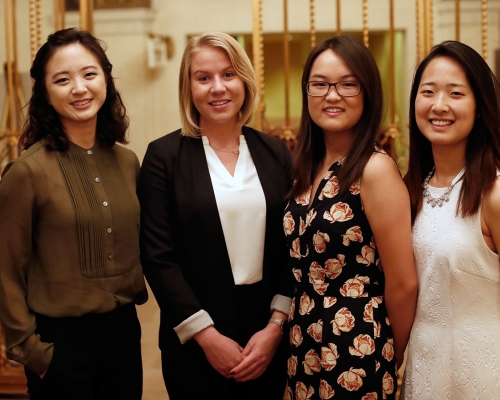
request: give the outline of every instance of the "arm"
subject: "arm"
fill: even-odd
[[[154,141],[148,148],[141,170],[138,185],[138,194],[141,206],[141,259],[145,275],[162,311],[172,323],[181,343],[194,338],[203,349],[207,358],[213,367],[224,376],[229,377],[229,371],[242,360],[241,349],[236,342],[222,335],[213,327],[214,323],[208,313],[203,310],[197,297],[184,277],[175,246],[176,237],[175,216],[177,212],[177,206],[173,192],[174,184],[171,172],[175,162],[174,157],[165,155],[167,149],[158,147]]]
[[[482,231],[488,244],[493,251],[498,254],[500,247],[500,225],[498,222],[500,219],[500,177],[497,178],[491,189],[483,198],[482,204],[481,219]]]
[[[41,342],[39,335],[35,334],[36,321],[35,316],[26,304],[27,290],[27,275],[32,256],[32,226],[34,217],[35,199],[35,193],[32,172],[24,162],[15,162],[10,164],[5,168],[0,186],[0,318],[5,334],[8,358],[18,361],[37,374],[43,375],[47,369],[52,358],[53,344]]]
[[[389,156],[377,153],[373,155],[365,168],[361,181],[361,196],[366,215],[373,232],[385,276],[385,301],[394,336],[394,343],[396,359],[398,367],[403,363],[404,353],[409,337],[415,314],[418,286],[411,241],[411,227],[409,195],[394,162]]]

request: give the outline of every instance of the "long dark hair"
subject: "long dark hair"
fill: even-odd
[[[111,72],[112,66],[107,57],[102,42],[86,31],[73,28],[68,28],[49,35],[45,44],[38,50],[30,70],[30,75],[34,81],[31,98],[28,104],[28,114],[19,143],[20,149],[26,149],[43,138],[46,149],[64,152],[68,149],[69,139],[60,121],[59,116],[46,99],[46,86],[45,81],[47,64],[58,49],[64,46],[76,43],[81,44],[96,57],[104,73],[107,86],[105,101],[97,115],[97,138],[102,144],[111,146],[118,142],[123,144],[128,143],[126,136],[129,120],[126,114],[126,110],[119,93],[116,89]]]
[[[324,51],[331,50],[342,59],[351,70],[361,84],[364,100],[362,116],[354,127],[354,135],[353,144],[347,154],[339,178],[341,193],[345,192],[356,181],[360,178],[367,163],[373,152],[375,139],[383,119],[383,93],[379,71],[372,54],[359,40],[349,36],[342,35],[321,41],[312,50],[306,62],[302,76],[302,111],[297,143],[294,153],[294,177],[296,181],[288,197],[293,198],[305,192],[311,185],[318,171],[319,166],[325,156],[326,151],[322,129],[314,123],[309,114],[306,87],[314,61]]]
[[[445,41],[433,47],[431,51],[422,61],[416,70],[410,95],[409,127],[410,135],[409,168],[404,180],[409,191],[412,209],[412,223],[422,207],[423,200],[422,183],[434,165],[431,143],[422,133],[418,127],[415,114],[415,103],[423,73],[430,62],[437,57],[448,57],[456,61],[462,68],[472,89],[476,104],[476,118],[472,129],[467,139],[465,158],[465,173],[457,207],[457,212],[463,217],[469,216],[478,212],[483,194],[489,190],[496,179],[496,173],[500,166],[500,95],[499,84],[492,71],[482,57],[472,48],[462,43],[455,41]]]

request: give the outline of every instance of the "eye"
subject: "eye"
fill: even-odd
[[[450,94],[453,96],[464,96],[464,94],[460,92],[456,91],[455,91]]]
[[[313,87],[317,87],[320,88],[328,86],[329,85],[325,82],[309,82],[309,85]]]
[[[353,88],[358,86],[358,82],[343,82],[341,83],[342,87],[347,88]]]
[[[226,78],[230,78],[236,75],[235,73],[231,71],[228,71],[224,73],[224,77]]]
[[[61,83],[65,83],[70,80],[67,79],[69,78],[59,78],[61,79],[57,79],[55,82],[56,84]]]
[[[433,93],[433,91],[429,89],[424,89],[419,93],[426,95],[434,94]]]
[[[200,76],[196,79],[199,81],[204,82],[209,80],[210,79],[206,76]]]
[[[87,72],[85,75],[85,77],[90,77],[90,78],[98,75],[96,74],[98,73],[92,72]]]

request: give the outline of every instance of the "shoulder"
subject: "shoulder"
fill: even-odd
[[[262,150],[266,151],[280,160],[280,162],[288,164],[291,160],[291,154],[285,142],[278,138],[261,132],[249,127],[243,126],[243,132],[248,145],[251,152]]]
[[[377,149],[372,155],[368,161],[363,172],[362,177],[363,180],[381,180],[381,178],[385,178],[390,177],[397,178],[401,181],[401,176],[397,165],[394,159],[390,156],[384,151]]]
[[[8,172],[11,174],[21,174],[26,173],[33,174],[33,170],[40,169],[42,166],[45,167],[51,162],[51,159],[56,160],[55,156],[56,152],[47,150],[41,142],[37,142],[26,150],[16,159],[8,163],[2,172],[2,176],[5,176]]]

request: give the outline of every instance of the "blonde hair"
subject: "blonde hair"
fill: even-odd
[[[245,98],[239,114],[238,128],[246,124],[252,119],[257,98],[257,87],[255,73],[249,57],[239,43],[232,37],[226,33],[218,32],[210,32],[198,36],[192,37],[189,41],[182,58],[179,79],[179,100],[181,120],[182,125],[181,132],[182,136],[196,137],[200,137],[200,128],[198,125],[199,113],[193,102],[190,84],[190,69],[193,57],[204,47],[209,47],[220,48],[226,52],[237,75],[241,78],[244,83],[245,89]]]

